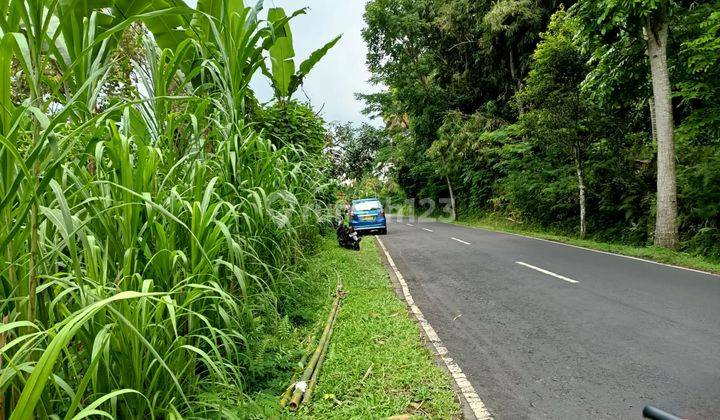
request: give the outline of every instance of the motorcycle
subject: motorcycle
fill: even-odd
[[[350,226],[344,224],[342,218],[337,223],[336,228],[336,232],[339,246],[348,249],[359,251],[360,249],[360,243],[361,239],[355,230],[355,229]]]

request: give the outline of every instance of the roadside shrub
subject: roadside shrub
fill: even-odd
[[[315,113],[309,104],[299,102],[295,100],[288,101],[277,101],[267,107],[259,109],[254,117],[255,130],[262,133],[278,147],[289,145],[300,146],[312,155],[320,154],[327,144],[326,133],[323,119]]]
[[[246,121],[248,84],[263,59],[263,41],[271,42],[271,31],[258,19],[255,7],[230,7],[230,2],[199,2],[200,12],[180,7],[164,12],[150,2],[96,9],[84,2],[50,2],[36,10],[29,10],[36,3],[11,0],[12,19],[4,19],[0,65],[1,76],[32,75],[19,90],[28,97],[19,104],[0,86],[0,178],[0,396],[4,401],[2,417],[32,418],[104,416],[114,418],[227,418],[226,405],[241,406],[256,387],[264,386],[277,371],[287,368],[287,355],[294,351],[280,341],[296,323],[305,322],[303,304],[311,304],[319,286],[297,280],[307,252],[312,251],[319,226],[328,219],[322,200],[328,193],[326,170],[313,143],[275,142],[263,132],[259,133]],[[135,97],[113,97],[104,109],[96,104],[113,56],[107,53],[120,45],[113,36],[130,23],[125,16],[155,11],[144,23],[153,36],[144,35],[144,60],[133,64],[139,87],[122,92]],[[284,127],[301,138],[316,139],[322,121],[314,118],[311,124]],[[20,38],[38,55],[23,61],[10,46]],[[60,37],[41,23],[58,21]],[[189,23],[194,30],[163,32]],[[62,73],[62,92],[57,80],[55,72]],[[209,392],[223,397],[207,398]]]

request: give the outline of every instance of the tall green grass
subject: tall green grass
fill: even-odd
[[[223,416],[222,408],[197,397],[205,390],[218,390],[241,403],[251,365],[254,335],[283,316],[283,303],[303,291],[294,270],[325,216],[317,199],[326,188],[325,175],[299,147],[277,148],[246,124],[244,102],[252,94],[247,86],[273,39],[273,27],[258,20],[258,7],[238,7],[238,2],[199,2],[198,12],[178,7],[137,8],[136,2],[99,2],[93,10],[83,2],[9,0],[0,14],[0,259],[0,364],[1,418],[77,418],[105,416],[137,419]],[[101,89],[112,64],[109,52],[118,46],[113,36],[140,19],[154,34],[146,37],[145,63],[137,63],[135,72],[145,94],[132,98],[116,98],[101,107]],[[13,89],[23,89],[23,101],[13,100]],[[187,27],[180,33],[174,28],[175,18]]]

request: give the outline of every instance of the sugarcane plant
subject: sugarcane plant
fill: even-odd
[[[277,297],[296,293],[294,269],[305,232],[315,230],[325,215],[317,200],[326,185],[324,174],[297,145],[278,148],[248,125],[245,101],[252,96],[248,83],[273,48],[275,24],[260,20],[261,3],[248,7],[237,1],[200,1],[194,10],[177,1],[130,2],[126,1],[5,0],[0,11],[0,307],[0,420],[56,417],[179,418],[185,416],[233,415],[225,405],[198,397],[209,389],[225,394],[236,404],[243,399],[249,347],[247,331],[255,331],[259,313],[278,317]],[[145,57],[134,65],[135,95],[107,101],[103,92],[121,33],[142,21]]]

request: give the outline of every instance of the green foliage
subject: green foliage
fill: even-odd
[[[322,118],[314,112],[310,105],[294,101],[283,101],[274,103],[267,107],[258,109],[254,117],[256,131],[263,133],[265,137],[269,139],[278,147],[289,145],[300,146],[312,155],[319,155],[327,145],[326,133],[324,127],[325,123]]]
[[[591,152],[592,142],[597,140],[603,134],[595,127],[601,120],[593,103],[581,91],[581,84],[587,72],[586,65],[587,59],[573,38],[577,30],[577,22],[567,18],[563,9],[554,14],[533,55],[533,62],[524,87],[517,95],[518,106],[525,111],[519,119],[536,154],[528,158],[532,163],[520,177],[529,180],[542,173],[539,182],[527,182],[524,186],[517,183],[512,185],[521,190],[530,185],[543,184],[542,198],[554,203],[546,213],[534,213],[547,221],[561,216],[563,221],[576,219],[566,208],[567,204],[576,202],[568,187],[576,184],[578,206],[584,211],[585,199],[585,170],[587,155]],[[524,206],[534,201],[525,195],[512,201],[516,206]],[[580,223],[581,235],[585,234],[585,220],[581,218]],[[574,182],[568,182],[573,171],[577,178]],[[521,213],[532,214],[525,208]],[[510,180],[516,175],[510,174]],[[535,168],[534,174],[529,169]]]
[[[653,236],[656,164],[649,103],[652,95],[644,32],[669,25],[668,58],[675,110],[681,237],[687,250],[717,257],[716,234],[719,224],[714,176],[719,135],[718,54],[718,1],[593,1],[563,2],[434,0],[414,1],[373,0],[366,6],[364,38],[368,46],[368,64],[374,80],[388,87],[384,91],[360,96],[366,100],[368,113],[383,118],[393,139],[393,149],[386,155],[382,153],[371,166],[390,161],[389,182],[400,186],[400,196],[436,199],[449,196],[445,175],[453,185],[460,217],[492,212],[571,234],[578,225],[579,192],[577,170],[581,168],[586,186],[587,230],[598,239],[645,245]]]
[[[370,238],[362,242],[362,249],[359,253],[344,251],[328,241],[324,244],[322,253],[313,259],[313,267],[309,274],[331,284],[338,278],[343,279],[344,288],[348,293],[342,304],[326,360],[322,370],[312,405],[303,406],[300,413],[301,417],[318,418],[340,417],[357,418],[375,418],[407,413],[433,418],[454,419],[460,417],[460,411],[446,375],[433,362],[429,351],[419,342],[418,327],[408,318],[406,305],[397,298],[378,254],[378,245]],[[416,409],[418,403],[422,405],[421,410]]]
[[[322,123],[306,106],[295,109],[299,116],[282,129],[308,141],[279,142],[252,128],[245,101],[253,96],[247,85],[263,62],[263,43],[272,43],[271,29],[257,19],[258,10],[232,1],[199,1],[198,12],[166,2],[68,2],[13,1],[0,14],[0,104],[0,328],[0,390],[5,402],[1,418],[29,418],[101,416],[123,418],[227,417],[226,402],[201,398],[209,390],[220,393],[237,406],[281,369],[286,369],[290,350],[271,335],[309,321],[303,306],[320,291],[297,275],[306,252],[313,251],[319,227],[329,216],[322,206],[329,184],[317,144],[323,138]],[[128,47],[130,55],[118,70],[113,68],[122,34],[141,20],[154,35]],[[117,91],[118,78],[131,62],[139,88]],[[9,80],[25,77],[22,92]]]
[[[338,179],[358,182],[368,175],[378,176],[383,169],[383,163],[375,162],[380,150],[389,146],[389,139],[384,130],[376,128],[368,124],[363,124],[359,127],[354,127],[349,123],[344,124],[336,123],[331,128],[329,135],[332,143],[330,149],[334,162],[334,174]]]
[[[455,112],[450,112],[446,117],[442,125],[438,131],[438,139],[434,141],[425,153],[427,157],[433,160],[438,175],[443,176],[456,176],[457,171],[462,165],[468,154],[469,149],[473,145],[468,140],[466,136],[463,118],[462,114]]]
[[[302,84],[304,78],[312,69],[342,37],[338,35],[322,47],[314,51],[307,59],[302,62],[296,72],[294,59],[295,55],[292,34],[289,22],[291,18],[304,13],[304,9],[297,11],[289,19],[282,8],[271,8],[268,12],[268,20],[273,26],[273,33],[272,44],[269,48],[269,56],[271,63],[271,72],[266,71],[275,91],[276,98],[282,100],[290,99],[295,92]]]
[[[353,418],[375,418],[407,413],[433,418],[454,419],[460,418],[460,408],[449,382],[449,378],[434,362],[428,349],[421,343],[418,328],[408,317],[405,304],[396,296],[378,253],[378,246],[372,238],[364,240],[361,252],[348,251],[338,247],[334,239],[326,238],[320,242],[320,252],[308,259],[306,271],[302,275],[303,282],[320,286],[316,292],[316,300],[307,306],[314,323],[302,330],[302,336],[288,336],[282,324],[271,341],[287,340],[278,344],[279,358],[287,357],[281,381],[275,382],[267,389],[253,396],[253,402],[240,408],[231,400],[215,393],[203,396],[208,401],[225,404],[226,416],[257,419],[281,418],[321,419],[342,416]],[[348,293],[343,300],[327,354],[311,404],[303,404],[297,412],[290,413],[279,406],[279,397],[291,381],[309,339],[321,333],[338,279],[342,279],[343,289]],[[268,358],[256,362],[268,363]]]
[[[289,89],[291,76],[295,74],[295,68],[294,59],[295,55],[290,25],[283,9],[279,8],[273,8],[268,11],[268,20],[277,26],[274,32],[275,39],[269,51],[272,67],[272,81],[278,97],[283,98],[289,96]]]
[[[683,40],[679,48],[679,61],[676,72],[681,76],[677,84],[678,88],[677,96],[688,113],[687,117],[678,128],[679,136],[695,144],[720,144],[720,67],[717,63],[720,52],[720,13],[717,2],[699,6],[689,10],[680,20],[678,27],[684,29]]]
[[[688,249],[711,258],[716,261],[720,260],[720,206],[720,150],[713,146],[702,146],[700,147],[692,147],[682,150],[683,164],[678,175],[680,188],[679,195],[683,217],[681,221],[688,243]]]

